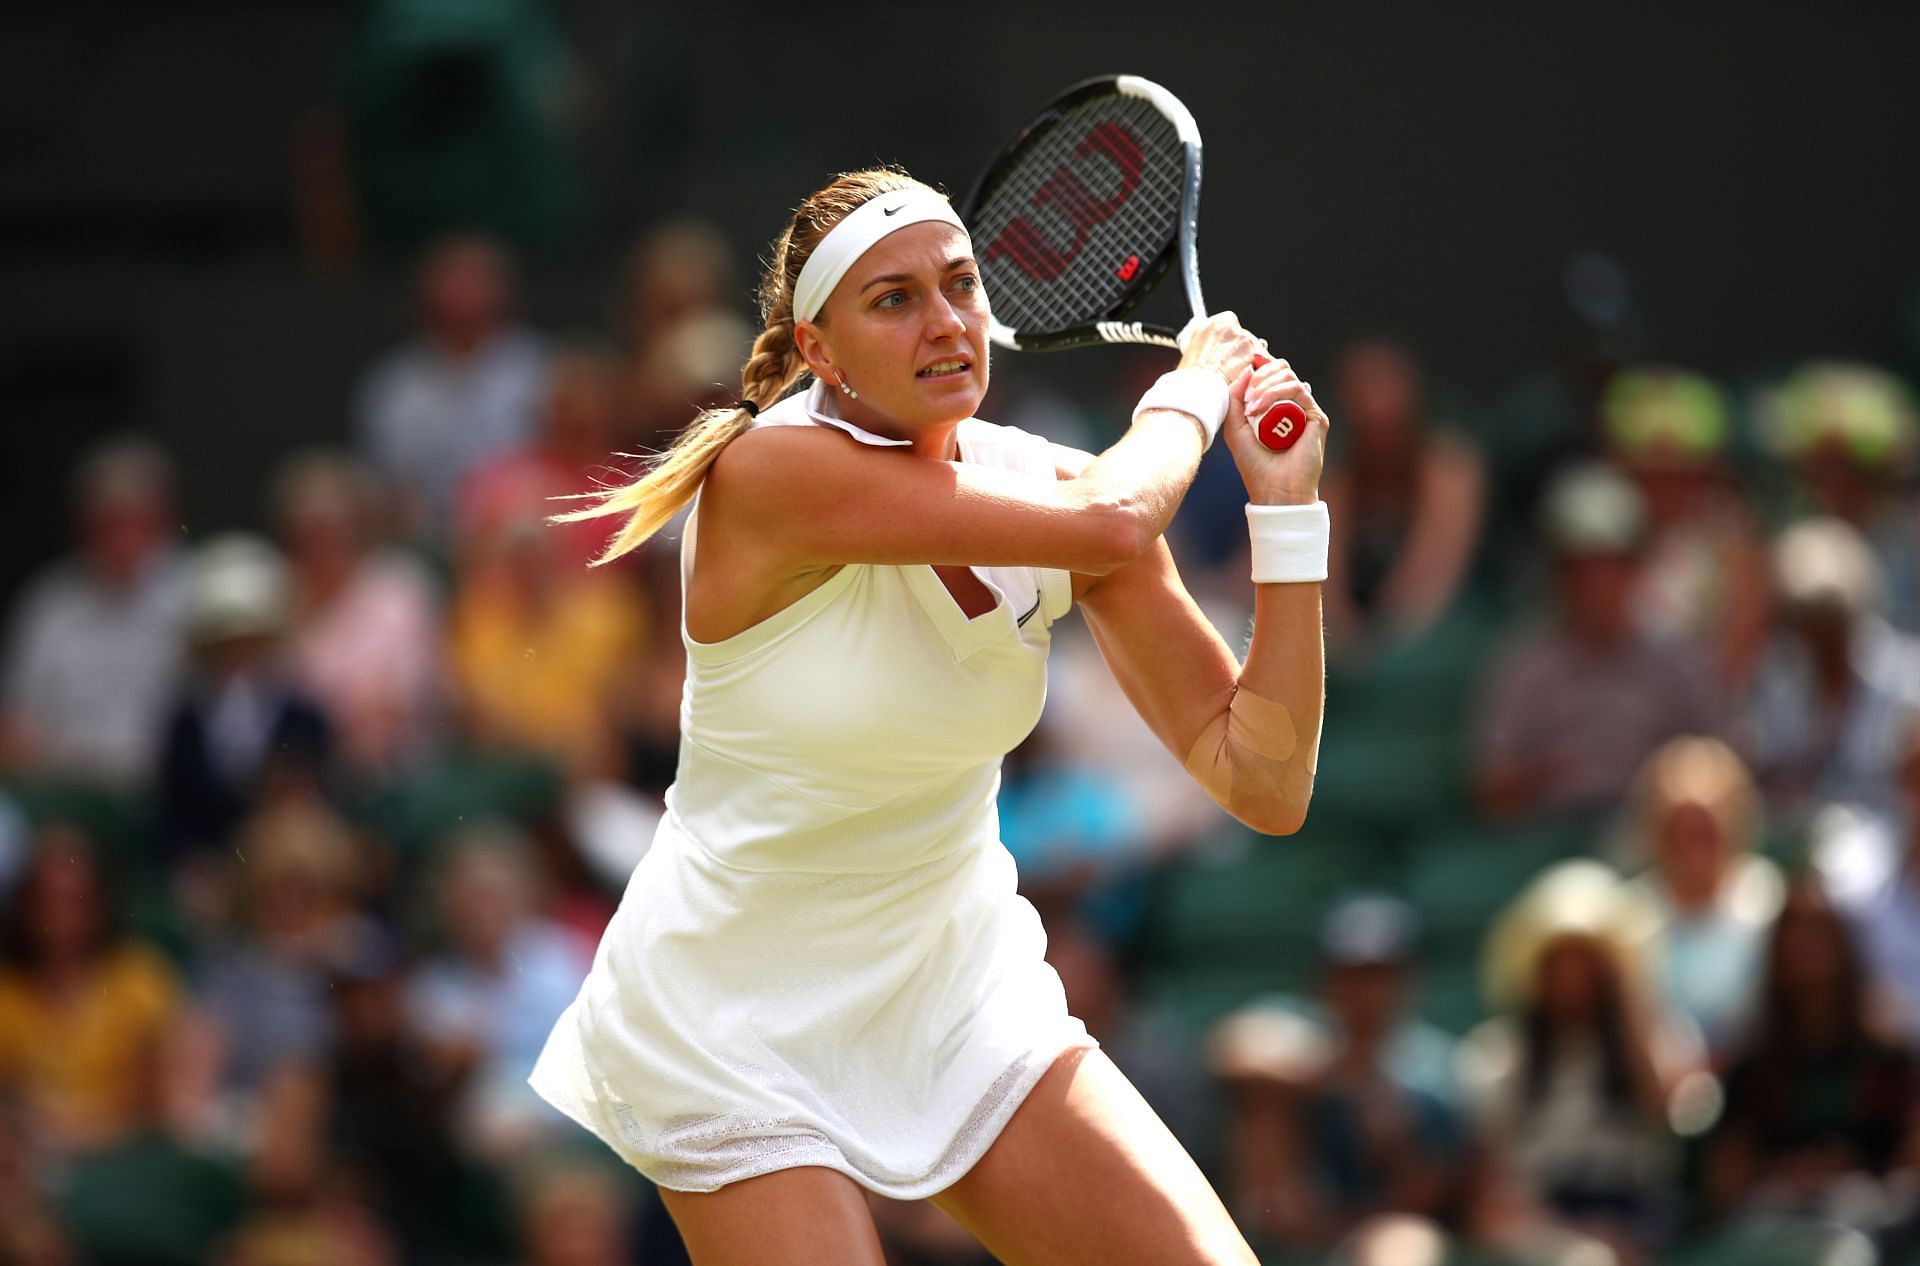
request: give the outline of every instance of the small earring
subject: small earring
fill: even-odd
[[[843,371],[839,375],[838,390],[850,399],[858,399],[858,392],[850,387]]]

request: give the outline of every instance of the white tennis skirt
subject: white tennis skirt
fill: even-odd
[[[702,849],[670,812],[632,877],[579,994],[557,1023],[529,1080],[540,1095],[592,1132],[658,1186],[697,1193],[783,1168],[829,1167],[888,1197],[917,1200],[946,1188],[977,1162],[1038,1079],[1065,1050],[1097,1044],[1067,1012],[1060,980],[1044,959],[1045,935],[1036,913],[1016,891],[1013,859],[991,835],[909,869],[859,874],[739,870]]]

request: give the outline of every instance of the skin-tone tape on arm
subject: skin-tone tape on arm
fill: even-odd
[[[1248,790],[1246,782],[1279,781],[1281,768],[1297,748],[1297,732],[1290,714],[1283,705],[1243,689],[1237,689],[1229,709],[1214,718],[1197,738],[1184,764],[1191,776],[1220,803],[1231,807],[1237,781],[1241,790]]]
[[[1283,705],[1242,688],[1236,691],[1229,709],[1228,741],[1278,761],[1285,761],[1293,755],[1297,744],[1297,734],[1291,714]]]

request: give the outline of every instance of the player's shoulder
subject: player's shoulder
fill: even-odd
[[[772,477],[793,478],[795,471],[847,456],[859,446],[853,440],[829,428],[808,426],[761,426],[749,428],[730,440],[715,458],[708,474],[709,479],[733,480]]]
[[[974,416],[961,422],[959,434],[968,459],[1063,478],[1077,477],[1094,459],[1093,455],[1011,425],[994,423]]]
[[[730,440],[709,466],[702,483],[703,497],[720,504],[739,506],[756,513],[796,508],[816,498],[856,493],[861,481],[880,477],[869,468],[885,451],[868,446],[829,426],[754,426]]]

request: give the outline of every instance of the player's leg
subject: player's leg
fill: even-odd
[[[1038,1083],[984,1157],[954,1185],[934,1198],[1008,1266],[1257,1266],[1257,1259],[1194,1161],[1111,1060],[1099,1051],[1074,1051],[1062,1056]]]
[[[660,1192],[696,1266],[884,1266],[884,1257],[863,1190],[843,1174],[821,1167],[798,1167],[732,1183],[712,1193]]]

